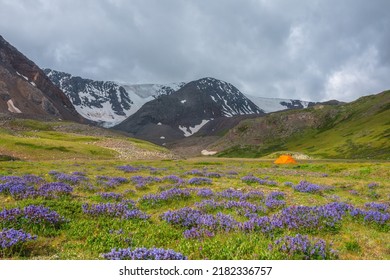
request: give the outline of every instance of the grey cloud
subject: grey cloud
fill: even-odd
[[[57,0],[0,0],[0,33],[11,43],[42,67],[48,67],[95,79],[126,81],[132,83],[159,83],[187,81],[207,76],[211,76],[230,82],[246,93],[257,96],[295,98],[310,100],[338,99],[348,101],[363,95],[378,92],[389,88],[388,78],[390,74],[390,20],[386,13],[390,10],[390,1],[337,0],[296,1],[280,0],[247,0],[243,1],[225,0],[204,1],[154,0],[61,1]]]

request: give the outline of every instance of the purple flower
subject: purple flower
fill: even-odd
[[[103,193],[99,193],[100,197],[107,200],[113,199],[111,200],[118,200],[116,201],[122,200],[123,196],[122,194],[111,192],[101,192]]]
[[[371,203],[366,203],[365,206],[370,209],[384,212],[388,210],[389,208],[389,204],[381,203],[369,202]]]
[[[267,207],[271,209],[275,209],[279,208],[284,207],[286,203],[284,200],[285,193],[281,192],[271,192],[267,197],[265,203]]]
[[[113,260],[185,260],[188,258],[183,255],[170,249],[154,248],[146,249],[148,248],[137,248],[133,250],[130,248],[125,249],[117,249],[119,250],[114,249],[110,252],[102,255],[104,259]]]
[[[196,169],[190,171],[188,171],[183,174],[185,175],[195,175],[204,176],[204,173]]]
[[[55,198],[63,195],[67,195],[73,192],[73,188],[67,184],[62,182],[55,182],[53,183],[47,183],[41,186],[37,191],[38,195],[48,198]]]
[[[20,209],[21,208],[5,209],[0,212],[0,222],[24,223],[43,224],[57,226],[61,224],[67,220],[56,212],[51,210],[50,209],[40,205],[30,205]]]
[[[172,211],[168,211],[162,214],[160,218],[171,224],[183,227],[189,229],[196,227],[201,228],[205,228],[212,231],[219,230],[229,231],[238,228],[239,223],[232,217],[219,212],[215,215],[205,214],[201,211],[186,207],[178,210]]]
[[[198,196],[203,197],[209,197],[214,195],[213,191],[211,189],[207,188],[198,188],[200,189],[195,189],[197,193]]]
[[[204,228],[196,227],[194,227],[190,229],[184,231],[183,234],[186,239],[198,239],[200,240],[205,238],[206,237],[213,237],[214,235],[214,233]]]
[[[167,190],[157,194],[151,194],[145,195],[139,200],[143,203],[154,205],[163,201],[167,201],[177,199],[175,200],[189,198],[190,196],[190,191],[189,191],[185,189],[173,188],[168,190]]]
[[[117,169],[120,170],[121,170],[127,173],[139,171],[139,168],[128,165],[123,165],[125,166],[117,166]]]
[[[24,213],[23,219],[27,219],[30,223],[40,224],[42,223],[54,225],[59,225],[66,221],[66,219],[65,218],[60,216],[57,212],[50,210],[50,209],[40,205],[28,205],[30,206],[26,206],[23,210],[23,215]]]
[[[88,181],[88,178],[83,175],[76,175],[74,174],[70,175],[56,171],[50,171],[49,174],[57,180],[61,182],[64,182],[72,185],[76,185],[82,182],[87,181]],[[76,174],[78,174],[77,172]]]
[[[115,188],[115,187],[125,183],[129,183],[128,179],[121,177],[115,177],[101,176],[97,176],[98,183],[102,185],[107,188]]]
[[[320,239],[316,239],[310,240],[308,236],[304,235],[298,234],[294,236],[285,236],[276,240],[274,243],[269,245],[269,248],[272,250],[278,251],[286,255],[291,258],[308,259],[334,259],[338,257],[336,252],[329,247],[324,240]]]
[[[162,181],[166,181],[170,182],[174,184],[173,186],[178,187],[183,186],[185,183],[185,181],[179,177],[175,175],[169,175],[164,177],[163,176]]]
[[[188,182],[189,184],[194,185],[205,185],[212,184],[212,180],[207,178],[197,177],[195,177],[188,180]]]
[[[136,204],[131,200],[129,201],[124,201],[120,203],[108,203],[90,204],[92,205],[87,204],[83,204],[82,207],[83,213],[94,216],[115,217],[123,219],[131,219],[135,218],[140,219],[148,219],[149,216],[133,206]]]
[[[384,213],[380,210],[363,210],[358,208],[354,208],[350,213],[352,217],[363,217],[364,222],[376,224],[382,226],[389,226],[390,214],[386,212]]]
[[[249,184],[253,183],[257,183],[263,185],[275,186],[278,184],[274,181],[265,179],[261,179],[257,177],[250,175],[248,175],[241,178],[242,181]]]
[[[214,178],[220,178],[221,176],[221,174],[214,172],[208,172],[210,173],[205,173],[204,175],[205,177]]]
[[[372,182],[370,183],[366,186],[370,189],[373,189],[378,187],[379,185],[379,184],[375,182]]]
[[[314,184],[306,181],[301,181],[300,183],[294,186],[293,187],[294,190],[299,192],[312,193],[319,193],[322,189],[323,191],[323,187],[319,185]]]
[[[149,176],[145,177],[141,176],[133,176],[132,178],[131,176],[131,181],[136,184],[136,188],[138,189],[142,189],[143,188],[147,185],[152,184],[157,182],[161,182],[161,179],[157,177]]]
[[[27,233],[26,233],[22,230],[17,230],[12,228],[10,229],[2,229],[2,231],[0,231],[0,247],[3,251],[10,248],[19,246],[22,244],[31,240],[36,240],[38,236],[32,236],[31,234]]]

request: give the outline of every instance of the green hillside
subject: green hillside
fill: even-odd
[[[0,117],[0,161],[17,159],[22,160],[53,160],[80,159],[95,160],[114,159],[118,158],[125,159],[155,159],[171,158],[172,154],[166,149],[142,140],[135,139],[104,129],[92,126],[78,124],[70,122],[48,122],[24,119],[10,119],[7,117]]]
[[[260,157],[282,150],[303,153],[316,158],[370,159],[390,159],[390,91],[386,91],[379,94],[363,97],[353,102],[342,105],[319,105],[311,108],[295,111],[286,111],[271,114],[265,117],[243,121],[220,140],[212,145],[212,149],[223,150],[218,155],[222,157]]]

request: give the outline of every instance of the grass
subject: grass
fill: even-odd
[[[139,151],[146,151],[164,153],[168,152],[165,148],[140,140],[126,137],[119,134],[95,127],[65,122],[47,122],[31,120],[17,119],[7,122],[0,130],[0,161],[19,159],[22,160],[46,160],[93,159],[116,159],[119,153],[108,147],[99,146],[99,141],[104,141],[109,140],[124,143],[134,147]]]
[[[194,169],[206,172],[216,172],[221,174],[222,178],[212,178],[213,182],[209,187],[215,192],[232,188],[246,192],[250,190],[259,190],[267,194],[273,191],[281,191],[285,193],[287,206],[298,205],[321,205],[336,201],[346,202],[357,207],[363,207],[366,202],[390,203],[390,162],[381,161],[306,160],[294,165],[274,165],[271,160],[230,159],[216,158],[195,158],[187,160],[129,162],[113,160],[88,160],[80,158],[76,160],[3,161],[0,166],[0,177],[6,175],[20,176],[27,174],[37,175],[49,182],[55,180],[48,173],[53,170],[69,174],[75,171],[84,172],[89,179],[88,184],[82,183],[74,186],[74,192],[69,196],[53,199],[35,198],[16,200],[8,194],[0,193],[0,205],[8,209],[30,205],[42,205],[56,211],[70,221],[57,229],[44,229],[40,227],[30,227],[24,224],[22,228],[38,236],[37,240],[27,244],[21,251],[7,257],[11,259],[102,259],[101,254],[108,252],[113,248],[159,247],[183,253],[190,259],[293,259],[298,257],[293,255],[289,256],[269,250],[268,246],[276,239],[284,235],[293,235],[298,232],[285,229],[274,236],[268,236],[258,232],[247,233],[240,231],[216,231],[215,236],[199,240],[184,238],[182,228],[174,226],[160,219],[160,215],[166,211],[193,206],[204,199],[192,193],[188,199],[175,199],[155,204],[143,204],[136,201],[147,194],[160,192],[171,187],[168,182],[156,182],[138,190],[132,182],[122,184],[108,190],[95,179],[99,175],[130,178],[135,175],[164,177],[170,173],[179,176],[185,181],[196,176],[183,174]],[[389,227],[381,227],[347,216],[335,231],[301,232],[311,237],[324,239],[334,249],[338,251],[340,259],[390,259],[390,246]],[[137,202],[137,207],[151,216],[150,220],[123,220],[118,218],[100,217],[91,217],[82,212],[82,203],[96,203],[105,201],[97,194],[102,191],[109,191],[122,194],[125,199],[131,199]],[[334,187],[333,189],[314,194],[297,192],[283,182],[298,183],[302,180]],[[278,185],[272,186],[243,183],[240,178],[248,174],[276,181]],[[242,222],[248,219],[231,209],[209,211],[211,215],[219,211],[233,216]],[[141,169],[135,172],[127,174],[115,167],[128,164]],[[187,190],[196,187],[187,184],[181,187]],[[368,188],[369,184],[374,182],[378,185],[372,189]],[[280,210],[272,210],[266,214],[271,215]],[[254,203],[262,203],[254,199],[250,199]],[[96,188],[88,189],[89,184]],[[236,174],[230,172],[234,170]]]
[[[217,143],[215,149],[219,151],[218,145],[224,148],[218,155],[222,157],[242,157],[255,158],[262,157],[281,150],[303,153],[315,158],[352,159],[377,159],[390,160],[390,145],[389,138],[390,124],[389,119],[390,90],[376,95],[363,97],[354,102],[343,105],[318,107],[275,113],[256,119],[244,120]],[[316,125],[302,125],[302,121],[285,122],[289,119],[299,119],[304,116],[309,120],[315,120]]]

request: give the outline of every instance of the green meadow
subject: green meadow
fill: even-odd
[[[80,137],[70,133],[67,141],[56,139],[57,135],[46,128],[43,138],[51,138],[50,144],[30,140],[42,136],[42,131],[16,141],[11,134],[2,137],[2,145],[13,145],[19,152],[25,149],[34,150],[37,154],[34,160],[0,161],[0,185],[4,188],[0,193],[0,211],[26,207],[30,205],[42,206],[58,213],[65,220],[59,225],[32,223],[22,219],[10,221],[0,215],[0,228],[20,229],[37,237],[13,248],[0,250],[0,259],[104,259],[103,255],[113,249],[136,248],[156,248],[171,249],[184,255],[189,259],[289,259],[324,258],[319,255],[279,248],[275,242],[287,236],[305,235],[313,244],[320,239],[326,242],[327,259],[374,259],[379,260],[390,259],[390,248],[389,219],[379,222],[363,215],[352,215],[352,210],[347,210],[336,223],[329,224],[328,218],[321,219],[315,226],[281,226],[267,232],[260,226],[245,231],[241,227],[252,218],[277,217],[286,209],[297,207],[319,207],[336,203],[353,207],[369,213],[368,202],[388,207],[379,211],[383,218],[389,215],[390,189],[390,163],[385,161],[325,160],[302,160],[292,165],[275,165],[272,160],[205,158],[196,158],[183,160],[123,161],[110,158],[112,151],[93,147],[84,150],[84,143],[97,140],[91,136]],[[180,210],[187,207],[200,212],[208,217],[223,215],[236,222],[235,226],[229,227],[220,223],[217,227],[197,226],[201,233],[194,237],[185,236],[185,232],[191,228],[182,224],[175,224],[163,218],[164,213]],[[8,182],[27,175],[39,176],[41,181],[29,185],[38,191],[42,185],[55,182],[63,182],[72,188],[71,192],[50,196],[31,195],[17,196],[3,186]],[[131,209],[136,209],[147,215],[147,219],[117,216],[106,213],[92,215],[83,210],[86,204],[91,210],[94,205],[127,203]],[[299,192],[295,188],[302,180],[321,187],[313,192]],[[284,193],[276,199],[284,201],[277,207],[267,207],[267,199],[273,193]],[[247,214],[246,209],[235,205],[244,200],[252,206],[263,210]],[[64,174],[70,176],[81,176],[82,180],[72,182],[55,174]],[[58,160],[40,160],[39,153],[59,157]],[[194,178],[208,178],[202,184],[192,184]],[[173,189],[179,190],[180,195],[162,196]],[[76,160],[63,156],[68,153],[79,154]],[[118,184],[109,184],[111,178],[122,178]],[[180,183],[167,179],[171,174],[180,179]],[[243,176],[250,176],[260,181],[244,181]],[[122,171],[119,166],[132,167],[131,172]],[[200,190],[208,189],[208,195],[202,196]],[[235,192],[243,196],[225,196]],[[160,199],[147,199],[149,194]],[[206,204],[211,199],[217,206]],[[144,180],[142,186],[136,178]],[[206,201],[205,207],[199,206]]]

